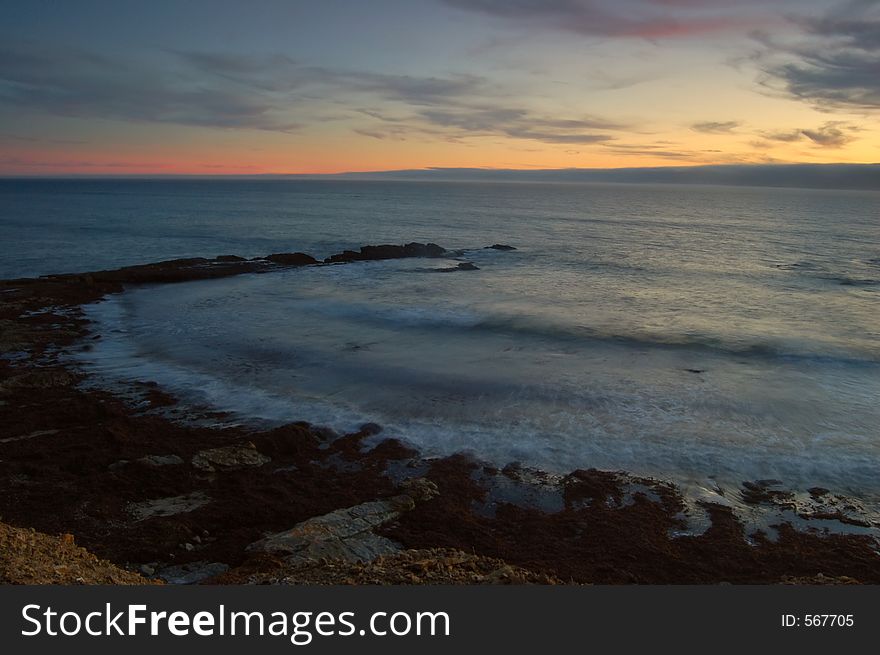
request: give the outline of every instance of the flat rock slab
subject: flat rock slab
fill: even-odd
[[[149,518],[175,515],[192,511],[206,505],[211,502],[211,498],[204,492],[198,491],[189,494],[150,500],[128,504],[127,511],[138,522]]]
[[[143,465],[151,467],[158,467],[183,464],[184,460],[178,456],[173,454],[171,455],[151,455],[140,458],[136,461]]]
[[[7,443],[51,435],[58,434],[60,431],[56,429],[50,430],[40,430],[29,433],[28,434],[4,438],[0,439],[0,443]]]
[[[228,446],[205,450],[198,453],[192,458],[192,465],[197,469],[208,472],[213,472],[219,469],[229,470],[261,466],[271,461],[269,457],[259,452],[252,443]]]
[[[389,499],[369,502],[339,510],[300,523],[292,529],[271,535],[250,545],[247,551],[288,555],[288,565],[309,564],[322,558],[369,562],[380,556],[398,552],[401,548],[398,544],[373,532],[374,528],[399,517],[401,513],[412,509],[416,503],[409,495],[402,494]]]

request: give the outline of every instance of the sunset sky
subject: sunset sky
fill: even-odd
[[[817,0],[344,0],[302,1],[291,0],[5,1],[0,6],[0,174],[201,174],[318,173],[440,167],[547,168],[656,166],[737,163],[880,162],[880,0],[840,2]]]

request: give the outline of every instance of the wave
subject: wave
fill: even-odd
[[[652,333],[634,329],[630,331],[611,331],[591,326],[571,324],[521,315],[507,315],[472,309],[436,306],[408,307],[337,302],[316,299],[297,302],[298,307],[327,318],[376,325],[380,327],[459,331],[497,335],[511,335],[539,340],[559,342],[568,346],[610,345],[639,349],[677,349],[712,353],[729,356],[863,366],[874,366],[880,364],[880,354],[839,349],[824,343],[774,339],[758,340],[739,339],[733,335],[716,335],[694,332],[676,334]]]

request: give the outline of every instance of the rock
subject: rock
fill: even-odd
[[[148,564],[144,564],[139,567],[139,572],[143,575],[149,577],[155,575],[156,569],[152,566]]]
[[[197,469],[208,472],[214,472],[217,468],[229,470],[261,466],[271,461],[271,458],[259,452],[251,442],[243,445],[234,445],[205,450],[198,453],[192,458],[192,465]]]
[[[359,431],[362,434],[366,436],[373,436],[381,433],[383,430],[382,426],[375,423],[370,422],[364,424],[360,426]]]
[[[403,245],[369,245],[361,247],[359,252],[348,250],[332,255],[324,260],[326,263],[394,259],[400,258],[419,257],[435,258],[443,256],[447,250],[434,243],[425,244],[413,242]]]
[[[197,584],[198,583],[226,572],[229,568],[227,564],[216,562],[212,563],[204,561],[198,561],[185,564],[172,566],[163,568],[158,572],[158,577],[170,584],[185,585]]]
[[[28,434],[14,436],[10,437],[0,438],[0,443],[7,443],[31,439],[39,437],[48,436],[58,434],[61,430],[54,429],[50,430],[40,430],[28,433]]]
[[[435,497],[439,496],[439,489],[435,483],[425,478],[415,478],[402,481],[398,488],[415,501],[420,502],[429,500]]]
[[[185,550],[189,552],[193,551],[195,548],[193,544],[188,542],[186,542],[180,545]]]
[[[472,263],[468,262],[460,262],[457,266],[453,267],[449,267],[430,269],[435,272],[452,272],[463,271],[480,270],[477,266]]]
[[[76,382],[76,376],[66,370],[60,369],[46,369],[42,370],[36,370],[14,376],[6,380],[0,385],[0,389],[44,389],[71,386]]]
[[[175,515],[195,510],[211,502],[211,498],[203,492],[199,491],[189,494],[150,500],[134,503],[129,503],[126,509],[131,516],[138,522],[149,518]]]
[[[222,255],[216,257],[215,261],[224,263],[237,262],[242,262],[247,260],[242,257],[234,255]]]
[[[494,244],[485,248],[486,249],[492,249],[502,251],[512,251],[517,249],[513,246],[502,244]]]
[[[268,255],[266,258],[267,260],[277,264],[289,266],[302,266],[306,265],[317,264],[318,262],[315,258],[307,254],[299,252],[293,253],[279,253]]]
[[[341,435],[331,428],[323,426],[313,426],[311,429],[312,434],[322,441],[333,441]]]
[[[323,558],[351,561],[370,561],[381,555],[397,552],[400,548],[397,544],[388,539],[375,534],[372,529],[399,517],[402,512],[412,508],[415,504],[410,496],[402,495],[389,500],[367,502],[353,507],[339,510],[300,523],[289,530],[270,535],[248,546],[247,551],[286,555],[291,563],[310,563]]]
[[[301,522],[289,530],[270,535],[248,546],[247,551],[287,556],[287,563],[294,566],[311,564],[318,560],[327,559],[368,562],[380,556],[395,553],[402,549],[398,544],[373,532],[374,528],[396,519],[403,513],[414,508],[416,499],[425,500],[437,494],[437,486],[428,480],[419,479],[408,481],[400,486],[406,493],[387,499],[368,502],[348,508],[339,510]]]
[[[159,467],[184,464],[184,460],[178,456],[173,454],[171,455],[151,455],[140,458],[136,461],[141,464],[150,467]]]

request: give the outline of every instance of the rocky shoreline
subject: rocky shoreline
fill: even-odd
[[[461,256],[433,244],[367,246],[319,260],[303,253],[280,253],[249,260],[234,256],[177,260],[97,272],[0,281],[0,519],[8,531],[29,527],[49,535],[68,535],[59,540],[25,539],[15,561],[5,547],[0,574],[3,582],[51,582],[53,576],[20,575],[21,568],[47,558],[45,570],[54,571],[52,544],[77,544],[121,570],[114,577],[77,575],[83,582],[161,580],[174,583],[609,583],[721,583],[843,582],[880,583],[880,552],[873,536],[801,530],[786,522],[775,526],[776,535],[748,531],[729,506],[710,502],[699,504],[712,523],[699,535],[686,531],[688,507],[679,490],[667,482],[590,468],[558,477],[512,465],[500,470],[462,455],[426,460],[399,440],[387,439],[369,448],[381,427],[369,424],[346,436],[299,421],[265,431],[211,420],[185,422],[173,417],[176,400],[147,379],[139,383],[138,399],[80,384],[84,374],[64,364],[63,354],[99,338],[83,315],[81,306],[138,284],[166,284],[316,265],[339,265],[374,259]],[[791,499],[767,481],[743,485],[742,500],[755,505],[783,505]],[[830,508],[822,518],[857,520]],[[816,499],[830,496],[817,488]],[[476,270],[460,265],[448,270]]]

